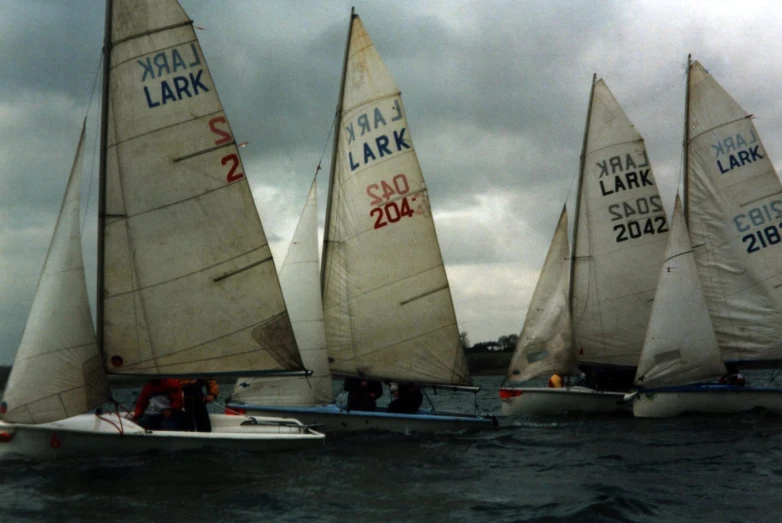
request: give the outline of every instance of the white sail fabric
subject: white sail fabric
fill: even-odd
[[[344,374],[432,383],[470,384],[470,378],[460,339],[449,287],[434,227],[426,189],[405,117],[399,90],[381,60],[358,16],[353,16],[340,127],[336,167],[331,188],[324,256],[324,317],[332,371]]]
[[[83,129],[61,209],[30,313],[3,397],[4,420],[19,423],[44,423],[67,418],[97,407],[110,399],[108,384],[96,341],[88,300],[81,247],[80,224],[80,196],[82,159],[84,136]]]
[[[681,202],[677,194],[668,243],[641,356],[636,374],[636,385],[643,387],[654,387],[689,384],[721,376],[725,370],[702,290],[687,228],[682,212]]]
[[[698,62],[693,62],[689,74],[689,133],[687,173],[688,195],[687,207],[690,231],[699,272],[722,355],[724,360],[781,360],[782,353],[782,186],[749,115],[745,112]]]
[[[507,378],[511,381],[523,381],[547,373],[569,373],[575,366],[575,355],[573,351],[572,328],[568,300],[569,296],[570,252],[568,237],[568,224],[566,208],[563,208],[537,284],[531,299],[523,327],[508,369]]]
[[[303,368],[270,251],[246,178],[238,150],[190,20],[175,0],[116,0],[113,4],[107,161],[105,246],[103,308],[103,347],[106,368],[112,373],[209,375],[213,374]]]
[[[239,378],[234,389],[233,399],[247,403],[290,406],[328,404],[335,402],[326,346],[320,283],[320,269],[317,227],[317,183],[313,180],[306,203],[293,237],[286,257],[280,272],[280,280],[298,345],[305,368],[313,372],[309,377],[283,377],[259,379]]]
[[[578,359],[584,362],[631,366],[637,365],[643,342],[668,235],[667,221],[643,140],[603,81],[595,83],[588,127],[578,209],[574,254],[573,293],[571,308],[575,347]]]

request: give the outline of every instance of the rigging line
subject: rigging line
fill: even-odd
[[[424,396],[427,400],[431,408],[431,411],[436,411],[436,408],[433,402],[430,398],[425,389],[423,387],[421,390]]]
[[[577,167],[576,171],[572,177],[571,180],[566,197],[565,202],[566,205],[568,201],[573,189],[574,182],[579,178],[580,172],[580,167]],[[576,198],[578,198],[578,195],[576,195]]]
[[[101,133],[96,133],[93,147],[87,196],[84,208],[85,209],[84,218],[81,227],[80,233],[83,234],[87,219],[89,206],[95,169],[96,156],[99,150],[99,146],[97,144]],[[103,53],[101,52],[99,57],[99,61],[96,70],[92,88],[87,106],[87,113],[85,116],[85,128],[88,118],[89,112],[96,89],[97,81],[100,76],[99,72],[100,72],[103,61]],[[96,128],[99,124],[100,115],[99,111],[97,115],[98,121]]]
[[[332,134],[335,128],[335,126],[338,116],[339,107],[336,108],[334,117],[329,127],[329,131],[327,137],[325,141],[323,150],[320,157],[316,168],[315,175],[316,177],[321,167],[322,161],[324,157]]]

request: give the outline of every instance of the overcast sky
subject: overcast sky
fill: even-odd
[[[658,1],[641,2],[561,1],[372,1],[353,2],[382,58],[401,90],[409,126],[427,184],[460,327],[475,342],[519,332],[561,207],[567,201],[571,212],[592,73],[603,78],[643,137],[669,214],[680,177],[686,54],[692,53],[755,119],[766,149],[777,166],[782,160],[782,105],[778,102],[782,72],[782,48],[779,44],[782,9],[776,2]],[[238,142],[249,141],[241,155],[278,268],[282,262],[317,165],[326,146],[336,104],[351,2],[239,0],[206,1],[182,0],[182,5],[196,24],[203,51]],[[20,340],[59,208],[100,59],[104,22],[104,1],[0,0],[0,326],[0,363],[10,363]],[[94,249],[87,237],[93,237],[96,207],[92,156],[85,159],[83,203],[86,215],[85,252],[90,288],[94,291]],[[326,196],[326,175],[319,182],[320,197]],[[94,100],[88,117],[94,123],[98,111]],[[320,199],[321,228],[325,201]],[[322,162],[328,166],[330,145]]]

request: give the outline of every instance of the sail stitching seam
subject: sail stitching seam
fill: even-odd
[[[357,104],[347,109],[343,108],[343,116],[349,113],[357,110],[361,108],[383,100],[397,97],[401,97],[401,90],[391,94],[383,94]],[[401,99],[400,101],[400,108],[401,106]]]
[[[722,123],[713,127],[704,130],[700,133],[694,136],[691,136],[687,145],[691,144],[697,139],[701,136],[705,134],[713,131],[720,128],[751,118],[751,115],[747,115],[728,122]]]
[[[390,282],[384,285],[379,286],[368,290],[362,293],[355,294],[345,301],[350,302],[353,298],[357,298],[373,292],[377,291],[395,284],[406,279],[408,279],[436,269],[445,266],[441,263],[418,272]],[[339,302],[335,302],[333,306],[328,308],[330,309],[343,303],[342,301],[337,301]]]
[[[181,276],[143,287],[138,287],[128,291],[111,295],[104,298],[106,300],[140,292],[160,286],[189,277],[196,274],[201,273],[218,266],[229,262],[251,253],[267,247],[267,243],[265,245],[249,250],[238,255],[192,272],[185,274]]]
[[[128,36],[122,39],[116,41],[111,44],[113,48],[128,41],[146,36],[151,36],[151,35],[177,28],[187,26],[192,26],[193,22],[192,20],[186,20],[188,21],[181,22],[163,27],[154,30]]]
[[[118,148],[118,146],[146,136],[178,126],[187,124],[197,120],[225,112],[220,105],[221,109],[213,112],[194,117],[190,119],[177,122],[167,126],[154,129],[150,131],[133,136],[120,141],[116,141],[116,131],[115,134],[115,142],[107,146],[107,150],[113,148]]]

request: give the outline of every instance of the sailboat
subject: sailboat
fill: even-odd
[[[190,20],[175,0],[117,0],[107,2],[101,130],[96,326],[94,331],[87,296],[79,226],[80,172],[84,138],[82,134],[63,203],[30,314],[0,407],[0,459],[20,457],[41,458],[133,453],[153,449],[173,450],[214,446],[251,451],[267,451],[322,446],[325,436],[292,419],[211,415],[213,432],[205,433],[145,430],[119,412],[91,411],[111,400],[107,375],[139,379],[188,376],[212,377],[299,371],[303,369],[270,252],[231,131]]]
[[[406,120],[400,92],[371,41],[358,15],[351,14],[336,121],[328,195],[321,276],[324,328],[330,370],[335,375],[431,385],[441,389],[478,391],[472,384],[460,339],[449,287],[429,205],[428,196]],[[380,407],[373,411],[350,410],[334,405],[268,406],[264,394],[255,397],[241,390],[240,382],[230,408],[281,415],[292,415],[306,423],[320,423],[324,432],[377,429],[427,432],[489,427],[497,425],[493,417],[422,409],[413,414],[391,413]]]
[[[724,363],[739,368],[776,369],[782,357],[782,247],[779,227],[782,216],[782,186],[751,118],[702,66],[688,57],[685,136],[684,216],[688,227],[697,273],[714,338],[703,348],[704,354],[716,352]],[[664,359],[674,361],[678,374],[666,377],[667,366],[639,368],[633,409],[636,416],[649,417],[673,416],[688,411],[728,413],[760,408],[782,413],[782,389],[721,384],[703,380],[726,372],[714,365],[714,357],[705,364],[703,357],[685,356],[692,325],[673,324],[668,334],[670,348],[662,353]],[[645,349],[659,359],[659,343],[651,343],[650,333]],[[649,373],[661,373],[660,379],[649,379]],[[706,330],[706,317],[699,328]]]
[[[281,286],[287,302],[292,325],[304,366],[312,372],[308,377],[238,378],[232,396],[232,402],[263,402],[265,406],[287,407],[303,405],[327,407],[335,402],[326,346],[320,283],[320,265],[317,229],[317,179],[313,179],[304,207],[279,275]],[[241,407],[228,407],[232,410],[241,410]]]
[[[506,378],[512,382],[521,382],[546,373],[556,372],[569,376],[585,374],[584,384],[570,382],[563,388],[502,386],[499,391],[503,414],[560,414],[576,411],[594,413],[624,410],[623,396],[630,388],[641,349],[668,234],[667,221],[643,140],[603,80],[593,76],[580,167],[573,238],[573,254],[567,261],[567,223],[564,210],[556,231]]]

